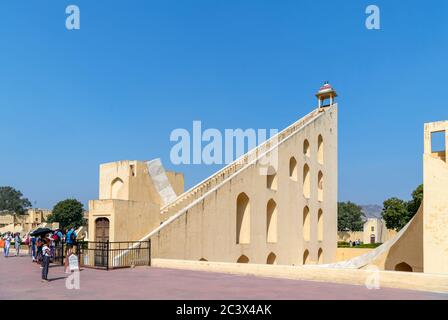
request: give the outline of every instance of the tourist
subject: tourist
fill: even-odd
[[[47,234],[46,241],[48,247],[49,245],[50,251],[50,261],[52,261],[52,259],[54,256],[54,252],[55,242],[53,236],[54,235],[49,234],[48,236]]]
[[[32,257],[32,261],[35,262],[37,258],[36,243],[36,236],[35,238],[34,236],[30,238],[31,253]]]
[[[31,250],[30,235],[28,234],[26,234],[24,243],[28,248],[28,255],[31,255]]]
[[[42,281],[44,282],[48,282],[48,274],[50,259],[50,253],[49,242],[51,242],[47,239],[42,240],[44,241],[42,247]]]
[[[39,236],[36,240],[36,246],[37,250],[36,257],[36,261],[37,263],[42,262],[42,248],[44,243],[42,238],[40,237]]]
[[[16,252],[16,256],[19,256],[20,254],[20,247],[22,240],[20,237],[20,233],[17,232],[15,235],[14,240],[14,245]]]
[[[58,246],[61,241],[63,240],[63,236],[62,232],[58,229],[57,229],[54,231],[53,238],[55,242],[55,246]]]
[[[10,246],[12,239],[11,232],[8,231],[4,237],[3,236],[4,244],[4,257],[8,257],[9,256],[9,252]]]
[[[69,273],[68,269],[69,261],[69,257],[72,253],[75,254],[76,254],[76,250],[75,252],[74,247],[76,245],[76,241],[77,235],[74,227],[71,227],[69,231],[67,233],[65,239],[67,251],[66,250],[65,268],[65,272],[68,273]]]

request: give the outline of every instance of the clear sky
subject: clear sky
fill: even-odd
[[[283,128],[310,111],[316,106],[314,94],[324,80],[329,80],[339,93],[339,199],[366,204],[382,203],[385,198],[395,196],[408,199],[410,193],[422,180],[423,123],[448,119],[447,83],[448,69],[448,1],[335,0],[305,1],[214,0],[164,1],[134,0],[125,1],[59,0],[24,1],[0,1],[0,185],[10,185],[22,191],[37,207],[50,208],[59,200],[74,196],[84,203],[98,197],[98,168],[100,163],[126,159],[145,160],[160,157],[168,168],[184,171],[188,188],[209,175],[220,167],[193,165],[176,167],[169,162],[169,152],[173,144],[169,139],[170,132],[177,128],[191,128],[193,120],[200,120],[206,128]],[[65,28],[65,7],[71,4],[79,5],[81,13],[81,30],[69,31]],[[371,3],[381,8],[381,30],[367,30],[365,9]]]

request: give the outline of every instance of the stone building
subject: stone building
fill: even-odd
[[[327,83],[317,92],[318,107],[276,135],[184,193],[184,178],[182,174],[164,171],[160,163],[135,161],[122,161],[100,165],[99,200],[89,201],[89,240],[130,241],[152,239],[152,257],[159,258],[228,262],[295,265],[327,263],[334,261],[336,250],[337,214],[337,161],[338,107],[334,100],[337,95],[334,89]]]
[[[28,209],[26,214],[22,215],[17,215],[12,213],[8,213],[0,214],[0,232],[3,233],[8,231],[13,232],[18,232],[22,234],[25,234],[36,228],[42,224],[45,223],[48,217],[51,213],[51,210],[34,208]]]
[[[365,244],[384,243],[392,239],[397,233],[395,230],[387,229],[386,224],[384,220],[380,218],[367,218],[363,225],[363,231],[338,231],[338,241],[345,242],[354,241],[358,240]]]

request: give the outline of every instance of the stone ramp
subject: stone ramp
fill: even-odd
[[[417,220],[422,219],[423,207],[423,202],[418,211],[414,217],[408,222],[408,224],[399,231],[396,236],[370,252],[351,259],[335,263],[329,264],[325,264],[313,266],[313,267],[324,268],[332,268],[357,269],[361,269],[370,265],[375,265],[379,266],[383,264],[385,257],[396,244],[400,242],[404,237],[408,235],[408,230],[418,222]]]

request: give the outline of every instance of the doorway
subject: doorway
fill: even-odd
[[[100,267],[107,267],[107,263],[109,246],[109,220],[106,218],[98,218],[95,222],[95,247],[94,254],[95,266]]]

